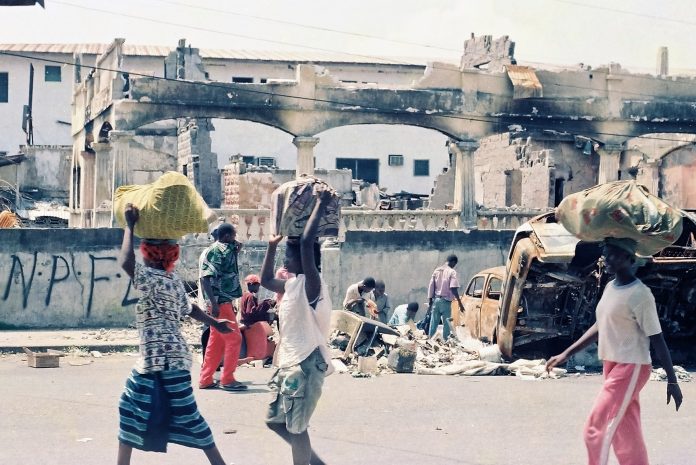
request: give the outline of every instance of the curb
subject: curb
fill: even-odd
[[[23,347],[26,347],[34,351],[45,351],[49,349],[56,350],[65,351],[68,349],[77,347],[88,351],[113,352],[138,351],[139,347],[139,344],[130,344],[132,343],[120,344],[116,343],[112,344],[88,344],[48,344],[44,345],[40,344],[25,344],[21,346],[0,346],[0,353],[8,353],[13,354],[20,353],[24,353]],[[199,344],[189,344],[189,346],[195,349],[200,349],[202,344],[198,343]]]

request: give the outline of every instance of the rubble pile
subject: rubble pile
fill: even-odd
[[[484,343],[472,338],[460,331],[446,342],[438,335],[429,339],[424,332],[411,325],[405,325],[394,328],[398,335],[366,331],[351,335],[336,329],[329,339],[333,357],[333,363],[337,373],[349,373],[355,377],[367,377],[384,373],[414,373],[426,375],[454,375],[471,376],[494,375],[514,375],[522,379],[535,379],[558,378],[566,375],[567,370],[556,368],[547,373],[544,359],[532,360],[521,359],[511,363],[503,363],[502,356],[497,345]]]
[[[674,365],[674,370],[677,377],[678,382],[688,382],[692,381],[693,377],[691,374],[682,367],[678,365]],[[657,369],[653,369],[650,378],[651,381],[667,381],[667,376],[665,371],[662,367]]]

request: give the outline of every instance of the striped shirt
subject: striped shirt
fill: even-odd
[[[133,280],[133,287],[140,291],[141,295],[136,306],[136,324],[140,339],[140,357],[135,366],[136,371],[142,374],[167,370],[182,370],[189,371],[191,366],[191,354],[180,328],[180,318],[191,313],[192,307],[187,297],[183,282],[178,275],[146,266],[136,262]]]

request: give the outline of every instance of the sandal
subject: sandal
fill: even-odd
[[[248,386],[238,381],[228,384],[222,384],[221,388],[226,391],[246,391],[248,388]]]
[[[214,389],[218,389],[220,386],[218,382],[214,382],[210,384],[205,386],[199,386],[199,389],[206,390]]]

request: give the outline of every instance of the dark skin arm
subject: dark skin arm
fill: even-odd
[[[269,238],[268,246],[261,271],[261,285],[265,288],[276,293],[285,293],[285,280],[276,278],[274,272],[275,254],[276,256],[278,244],[282,241],[283,237],[284,236],[274,235]]]
[[[305,276],[305,291],[309,302],[314,302],[319,296],[321,292],[321,282],[320,273],[315,263],[314,250],[314,244],[316,240],[316,235],[322,215],[323,215],[326,207],[334,195],[322,185],[317,185],[316,195],[318,199],[307,223],[300,239],[301,257],[302,265]]]
[[[213,318],[201,310],[196,304],[192,304],[193,309],[189,315],[190,317],[215,329],[222,333],[229,333],[235,331],[226,324],[231,322],[225,319],[217,320]]]
[[[213,290],[211,281],[211,277],[207,276],[202,278],[201,279],[201,284],[204,296],[211,302],[211,313],[214,318],[217,318],[219,315],[219,306]]]
[[[674,399],[676,410],[678,411],[683,400],[683,396],[680,388],[677,383],[677,379],[672,362],[671,356],[662,333],[650,336],[650,341],[655,353],[667,375],[667,405],[673,397]]]
[[[591,327],[574,343],[563,352],[561,354],[551,357],[546,364],[546,369],[548,373],[556,366],[566,363],[567,359],[574,354],[583,349],[592,343],[598,341],[598,325],[596,323]]]
[[[128,275],[132,279],[134,275],[135,263],[136,263],[133,245],[134,228],[139,218],[139,212],[137,208],[131,204],[127,204],[125,210],[126,227],[124,229],[124,235],[118,262],[121,267]]]
[[[451,288],[450,289],[451,293],[453,294],[456,299],[456,300],[458,303],[460,311],[463,312],[465,311],[459,294],[458,289],[457,287],[453,287]]]

